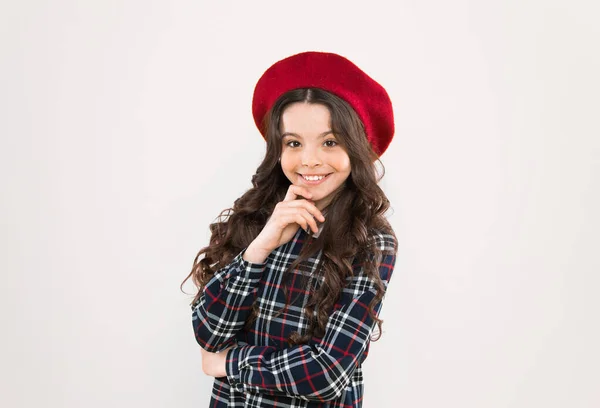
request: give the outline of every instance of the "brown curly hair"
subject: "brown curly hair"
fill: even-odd
[[[375,281],[377,293],[370,306],[370,314],[377,323],[379,334],[374,340],[380,338],[382,321],[375,315],[374,306],[382,300],[385,289],[378,270],[382,252],[371,238],[375,232],[390,234],[396,239],[394,232],[384,215],[391,205],[378,183],[385,173],[383,166],[368,142],[362,122],[347,102],[331,93],[318,88],[303,88],[290,91],[280,96],[267,114],[262,124],[267,143],[265,156],[252,178],[252,187],[234,202],[233,207],[223,210],[216,221],[210,225],[211,236],[209,245],[200,250],[194,260],[192,269],[181,285],[191,277],[198,290],[192,304],[200,298],[204,287],[216,271],[230,263],[234,257],[250,244],[261,231],[277,203],[283,200],[291,183],[284,174],[278,159],[282,151],[281,128],[282,113],[288,105],[297,102],[325,105],[331,113],[331,130],[350,158],[351,173],[326,209],[327,219],[318,238],[306,241],[297,259],[289,266],[288,271],[292,271],[316,253],[322,251],[318,272],[322,277],[322,283],[310,296],[305,308],[309,323],[305,334],[293,332],[288,339],[289,345],[306,343],[313,337],[322,337],[330,314],[343,289],[346,279],[353,274],[353,261],[362,263],[365,274]],[[257,318],[256,304],[247,321],[247,328]],[[381,176],[377,176],[376,162],[380,164],[382,169]],[[284,291],[289,286],[284,281]]]

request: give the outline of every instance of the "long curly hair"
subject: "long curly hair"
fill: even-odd
[[[198,290],[192,304],[202,296],[203,289],[216,271],[230,263],[235,256],[255,239],[265,225],[276,204],[283,200],[291,183],[284,174],[279,161],[282,150],[281,127],[282,114],[289,104],[299,102],[325,105],[331,114],[331,128],[337,140],[347,152],[350,160],[351,172],[326,209],[327,219],[318,238],[305,241],[298,257],[287,269],[292,271],[320,251],[322,255],[317,270],[321,283],[311,294],[305,306],[308,325],[305,333],[294,332],[286,339],[290,345],[306,343],[313,337],[321,338],[324,334],[329,315],[341,295],[346,279],[353,274],[353,262],[360,262],[365,272],[375,283],[377,293],[370,306],[370,313],[377,324],[379,335],[371,340],[378,340],[381,334],[382,320],[375,315],[374,306],[383,299],[385,288],[379,274],[379,265],[382,255],[381,251],[370,237],[375,232],[390,234],[397,239],[385,215],[391,204],[378,184],[385,173],[383,166],[368,142],[362,122],[356,113],[347,102],[331,93],[318,88],[303,88],[290,91],[280,96],[266,115],[262,125],[267,143],[265,156],[252,178],[252,187],[236,200],[232,208],[224,209],[210,227],[211,237],[208,245],[200,250],[194,260],[192,270],[182,283],[181,288],[190,277]],[[256,318],[258,311],[256,303],[246,323],[248,329]],[[376,162],[381,165],[382,173],[378,176]],[[287,294],[288,283],[284,280],[284,290]]]

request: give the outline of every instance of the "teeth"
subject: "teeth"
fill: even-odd
[[[305,179],[311,181],[315,181],[323,179],[326,176],[303,176]]]

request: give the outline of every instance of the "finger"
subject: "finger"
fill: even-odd
[[[304,208],[308,210],[312,215],[313,217],[318,218],[321,222],[325,222],[325,218],[321,211],[319,210],[313,201],[307,200],[304,206]]]
[[[309,230],[310,226],[308,223],[306,218],[301,214],[298,214],[298,213],[294,215],[295,222],[305,231],[308,233],[308,228]]]
[[[300,215],[297,211],[291,211],[293,212],[288,212],[279,216],[278,220],[278,224],[279,228],[284,229],[291,224],[297,224],[305,230],[308,228],[308,224],[305,218]]]
[[[321,222],[325,222],[325,218],[322,213],[311,200],[305,200],[299,199],[301,200],[295,200],[282,203],[282,207],[291,208],[303,208],[312,214],[313,217],[318,218]]]
[[[291,201],[297,199],[298,196],[301,196],[305,198],[309,199],[312,197],[312,193],[306,188],[292,184],[289,187],[285,197],[283,201]]]
[[[301,216],[305,219],[308,224],[313,232],[313,233],[317,233],[318,231],[318,226],[316,221],[312,214],[305,209],[303,209],[302,213],[301,211]]]
[[[288,215],[288,220],[291,220],[291,222],[295,222],[301,226],[308,234],[309,227],[314,233],[318,233],[318,226],[313,216],[306,209],[302,208],[298,208],[292,210]]]
[[[309,229],[313,231],[313,233],[318,233],[318,228],[314,219],[308,212],[304,211],[304,212],[295,214],[295,219],[296,223],[300,225],[304,231],[309,232]]]

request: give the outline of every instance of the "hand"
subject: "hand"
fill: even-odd
[[[312,229],[315,234],[319,231],[315,217],[324,223],[325,219],[321,212],[310,199],[313,195],[306,188],[292,184],[288,189],[287,193],[283,201],[277,203],[272,214],[263,229],[251,244],[255,248],[259,248],[263,251],[268,254],[276,248],[290,241],[297,231],[299,226],[308,232],[308,227]],[[306,197],[308,199],[298,199],[298,196]]]
[[[209,352],[201,348],[202,360],[202,367],[205,374],[217,378],[226,376],[226,359],[227,353],[232,346],[228,348],[223,350],[218,353]]]

